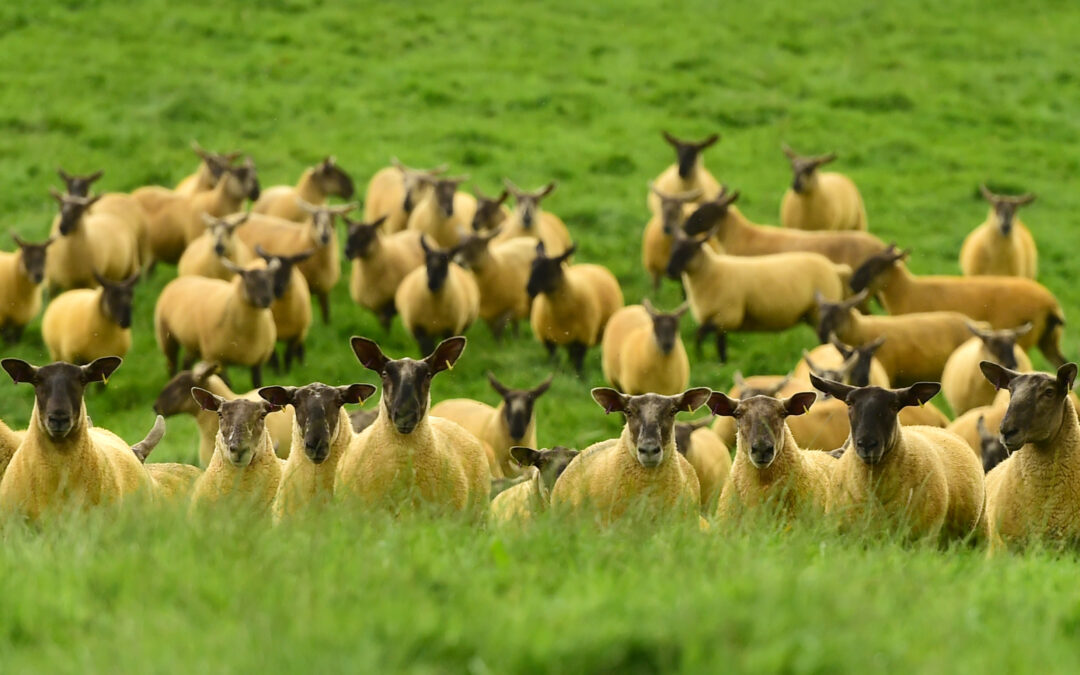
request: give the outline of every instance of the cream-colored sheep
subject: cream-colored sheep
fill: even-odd
[[[737,370],[733,375],[733,384],[726,394],[731,398],[748,398],[761,395],[773,397],[779,397],[801,391],[810,386],[808,380],[793,380],[793,375],[755,375],[744,378],[741,372]],[[737,426],[733,418],[717,416],[712,426],[713,431],[727,448],[733,448],[736,443]]]
[[[403,231],[386,235],[383,230],[387,216],[382,216],[371,223],[362,223],[343,218],[348,228],[345,250],[346,257],[352,261],[349,289],[350,295],[354,302],[376,314],[383,329],[389,331],[392,320],[398,311],[394,302],[394,296],[403,279],[412,271],[424,265],[424,253],[420,244],[421,234],[414,231]]]
[[[39,244],[25,241],[13,232],[12,236],[19,249],[12,253],[0,252],[0,336],[6,342],[11,343],[20,340],[25,327],[41,310],[42,298],[41,285],[45,275],[45,262],[48,248],[56,239],[51,238]]]
[[[385,216],[385,233],[392,234],[406,229],[409,217],[414,208],[425,198],[432,185],[422,178],[433,178],[447,171],[447,165],[442,165],[432,169],[416,169],[405,166],[396,158],[391,158],[391,166],[379,170],[371,179],[366,190],[364,202],[364,221],[369,223]]]
[[[412,271],[403,279],[394,296],[394,304],[400,314],[405,328],[416,340],[422,353],[429,353],[434,346],[436,339],[445,339],[465,332],[478,317],[480,296],[475,279],[470,273],[452,261],[456,251],[429,247],[426,237],[421,237],[421,246],[425,256],[425,265]]]
[[[449,178],[441,177],[435,178],[424,176],[420,180],[429,184],[429,188],[425,196],[416,206],[409,215],[407,229],[418,232],[432,239],[439,246],[448,248],[456,246],[463,235],[468,233],[474,213],[458,213],[457,208],[459,201],[456,197],[458,186],[469,177],[465,176]]]
[[[473,189],[476,201],[476,207],[472,222],[472,233],[477,234],[483,234],[491,231],[499,227],[510,218],[511,212],[505,203],[509,196],[509,190],[503,189],[497,197],[487,197],[474,184]]]
[[[166,425],[163,417],[159,414],[152,429],[144,439],[131,446],[131,451],[143,464],[152,484],[155,497],[167,500],[189,500],[195,482],[202,472],[198,467],[181,463],[147,463],[146,460],[165,434]]]
[[[526,290],[531,263],[535,256],[535,243],[527,238],[518,238],[502,242],[493,242],[501,230],[497,228],[481,234],[466,235],[458,247],[458,257],[462,264],[474,273],[480,292],[479,317],[487,322],[496,340],[500,341],[507,325],[511,326],[515,336],[518,332],[518,321],[529,317],[532,302]]]
[[[679,331],[680,320],[689,308],[685,303],[672,313],[658,312],[647,298],[642,304],[623,307],[614,313],[608,323],[602,341],[602,366],[605,379],[620,391],[632,395],[650,393],[673,395],[687,389],[690,377],[690,365]]]
[[[179,259],[177,270],[178,276],[200,276],[228,281],[232,279],[233,273],[222,264],[221,260],[226,259],[241,267],[248,265],[255,257],[252,251],[237,238],[236,230],[247,221],[249,214],[243,213],[225,218],[216,218],[207,214],[203,216],[208,229],[188,246]]]
[[[701,510],[703,514],[712,514],[715,510],[717,501],[732,467],[731,453],[728,448],[713,430],[707,427],[712,418],[687,423],[677,422],[674,431],[677,451],[685,457],[693,467],[698,478],[701,494]]]
[[[841,173],[817,171],[821,166],[836,159],[835,153],[819,156],[800,156],[785,145],[782,149],[790,162],[794,176],[791,188],[784,193],[780,209],[780,220],[783,227],[806,230],[867,230],[866,212],[860,193],[851,179]]]
[[[106,356],[125,356],[131,346],[132,305],[135,286],[140,278],[137,273],[129,279],[116,283],[94,274],[100,286],[96,289],[77,289],[62,293],[51,301],[43,316],[42,336],[52,359],[82,365]]]
[[[670,194],[684,193],[694,190],[701,190],[701,194],[696,201],[700,203],[713,200],[720,192],[720,184],[704,166],[703,151],[717,142],[719,134],[712,134],[700,142],[679,140],[664,130],[663,138],[676,151],[676,163],[669,166],[656,177],[652,183],[659,192]],[[661,203],[657,193],[651,189],[647,194],[647,205],[651,213],[656,214],[660,213]]]
[[[113,192],[100,195],[92,205],[90,212],[96,214],[109,214],[114,216],[130,229],[137,242],[140,268],[145,268],[150,264],[152,257],[148,236],[146,214],[140,203],[133,197],[127,194]],[[89,198],[89,187],[105,173],[101,170],[88,175],[72,175],[60,168],[58,172],[67,189],[67,193],[75,197]]]
[[[670,256],[673,230],[681,228],[685,219],[699,207],[697,201],[703,192],[699,189],[677,194],[668,194],[660,191],[650,182],[650,192],[656,195],[660,201],[659,210],[651,216],[645,227],[642,238],[642,261],[643,265],[652,278],[654,290],[658,289],[665,272]]]
[[[527,522],[547,509],[550,503],[552,488],[567,466],[580,452],[560,446],[538,451],[528,447],[514,446],[509,452],[516,462],[527,469],[524,480],[498,494],[493,500],[490,507],[490,519],[497,522],[507,522],[514,521]]]
[[[944,367],[941,377],[943,393],[954,414],[958,416],[971,409],[992,404],[997,392],[981,373],[979,366],[980,361],[991,361],[1010,369],[1028,372],[1033,368],[1030,360],[1024,351],[1017,346],[1016,341],[1031,330],[1030,323],[1018,328],[997,331],[987,330],[969,321],[968,328],[975,336],[962,344],[950,355]]]
[[[329,196],[338,196],[347,200],[351,198],[354,192],[353,180],[336,162],[333,156],[326,158],[314,166],[305,169],[295,186],[283,185],[266,188],[252,207],[252,212],[274,216],[297,222],[303,222],[308,215],[298,202],[302,202],[316,206],[325,205]]]
[[[45,275],[51,290],[65,290],[75,288],[91,288],[96,286],[94,271],[106,278],[116,280],[126,279],[141,271],[138,240],[129,227],[118,217],[110,213],[93,213],[89,210],[99,197],[81,198],[59,193],[51,189],[51,193],[59,204],[60,211],[52,225],[54,241],[45,260]]]
[[[1034,201],[1035,195],[1027,194],[1016,197],[997,195],[989,191],[985,185],[980,185],[981,194],[991,205],[986,221],[970,233],[964,240],[960,254],[960,266],[964,276],[985,275],[1018,276],[1033,279],[1037,278],[1037,248],[1031,233],[1015,214],[1019,208]]]
[[[191,146],[192,150],[198,155],[201,161],[195,172],[187,176],[178,183],[172,191],[178,194],[189,195],[213,189],[216,185],[225,168],[231,165],[244,154],[240,151],[235,151],[228,153],[218,153],[206,150],[196,141],[192,139]]]
[[[16,450],[23,440],[25,433],[12,430],[3,420],[0,420],[0,477],[1,479]]]
[[[810,372],[827,379],[832,379],[855,386],[872,386],[890,387],[889,377],[884,367],[874,354],[885,343],[885,338],[881,337],[868,343],[857,346],[847,345],[832,333],[828,344],[822,344],[807,353],[804,349],[803,359],[799,361],[792,373],[792,378],[808,382]]]
[[[270,307],[274,322],[277,341],[283,343],[282,367],[284,372],[289,373],[294,358],[302,365],[305,358],[305,343],[312,321],[311,296],[305,278],[297,266],[302,263],[314,253],[314,249],[292,256],[277,256],[266,253],[260,246],[256,245],[255,253],[270,265],[276,262],[273,284],[273,294],[275,299]],[[271,366],[277,368],[278,361],[276,353],[271,357]]]
[[[547,250],[551,253],[567,251],[573,243],[565,223],[555,214],[541,209],[540,202],[554,190],[558,184],[553,181],[541,188],[531,192],[522,190],[504,177],[504,183],[508,191],[514,196],[515,206],[509,218],[503,223],[501,232],[498,237],[498,241],[508,241],[518,238],[526,238],[544,243]]]

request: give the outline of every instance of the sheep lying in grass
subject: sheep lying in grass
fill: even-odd
[[[627,422],[617,442],[584,450],[565,470],[552,491],[552,508],[564,507],[573,512],[583,512],[595,515],[604,525],[637,508],[643,508],[652,516],[671,515],[696,516],[700,507],[700,488],[694,467],[676,450],[674,432],[675,414],[680,411],[693,412],[707,401],[711,392],[708,388],[691,389],[676,396],[649,394],[630,397],[608,388],[592,389],[592,396],[606,412],[622,412]]]
[[[735,418],[738,426],[736,453],[729,477],[719,498],[718,517],[727,520],[738,518],[742,511],[767,505],[778,506],[789,517],[798,515],[805,511],[815,511],[823,514],[828,508],[832,473],[837,463],[835,459],[823,452],[808,452],[799,447],[786,423],[788,418],[805,414],[818,398],[814,392],[799,392],[788,398],[782,399],[760,396],[739,400],[714,391],[707,404],[714,414]]]
[[[534,336],[543,343],[553,359],[558,345],[565,345],[572,366],[581,374],[587,349],[601,342],[608,319],[623,305],[623,296],[617,280],[611,272],[602,266],[589,264],[565,265],[566,261],[577,250],[574,244],[558,256],[548,257],[545,245],[541,240],[537,245],[526,289],[533,302],[530,318]]]
[[[701,510],[703,514],[713,513],[717,500],[730,473],[732,463],[730,450],[708,426],[713,419],[707,418],[693,422],[677,422],[674,427],[676,450],[685,457],[694,469],[699,482],[701,501]]]
[[[859,388],[821,379],[811,375],[811,381],[816,388],[844,402],[850,409],[852,447],[842,454],[835,471],[829,509],[849,524],[866,516],[877,526],[900,530],[913,538],[944,536],[962,538],[971,534],[982,519],[984,500],[982,465],[961,438],[945,430],[933,427],[904,427],[898,423],[897,414],[902,408],[926,403],[940,390],[940,384],[921,382],[904,389]]]
[[[18,342],[21,338],[24,328],[41,310],[42,299],[41,284],[45,277],[46,256],[48,247],[56,240],[52,237],[41,243],[33,243],[23,240],[13,232],[12,237],[19,249],[13,253],[0,252],[0,337],[7,343]]]
[[[854,183],[845,175],[834,172],[818,172],[820,167],[836,159],[835,153],[818,156],[800,156],[785,144],[782,149],[790,162],[794,176],[791,188],[784,194],[780,209],[780,219],[783,227],[806,230],[867,230],[866,211],[860,194]]]
[[[1080,538],[1076,484],[1076,477],[1080,472],[1080,428],[1075,407],[1069,394],[1077,374],[1077,364],[1069,363],[1061,366],[1055,375],[1040,373],[1022,374],[990,362],[982,362],[981,369],[995,387],[1010,390],[1010,401],[1000,427],[1000,438],[1011,455],[987,475],[987,522],[991,551],[999,550],[1009,545],[1018,547],[1032,540],[1053,541],[1074,545]]]
[[[52,226],[54,241],[45,260],[45,275],[52,290],[65,290],[75,288],[91,288],[95,285],[94,270],[107,278],[115,280],[125,279],[140,272],[139,245],[135,235],[119,217],[109,213],[91,213],[90,209],[99,197],[76,197],[49,190],[59,205],[60,211]]]
[[[1060,347],[1065,319],[1063,310],[1053,294],[1043,286],[1032,280],[1018,277],[990,276],[961,277],[912,275],[903,263],[909,253],[890,246],[887,250],[872,258],[856,271],[851,280],[852,290],[856,292],[865,289],[878,296],[887,312],[893,315],[937,311],[954,311],[967,314],[973,320],[987,322],[993,329],[1009,329],[1031,322],[1032,330],[1017,342],[1024,351],[1036,345],[1048,360],[1057,367],[1066,363]]]
[[[394,302],[394,296],[403,279],[411,272],[424,264],[424,253],[420,245],[421,234],[413,231],[404,231],[391,234],[382,233],[387,217],[383,216],[370,223],[362,223],[343,218],[347,226],[346,258],[353,260],[349,285],[350,295],[354,302],[376,314],[384,331],[389,331],[392,320],[398,311]]]
[[[458,244],[463,233],[468,232],[473,214],[460,214],[455,212],[456,197],[458,186],[469,178],[465,176],[447,178],[443,177],[435,178],[424,176],[419,179],[430,185],[425,197],[416,206],[409,215],[407,229],[418,232],[429,237],[442,247],[453,247]]]
[[[432,185],[423,178],[433,178],[447,171],[446,164],[432,169],[416,169],[405,166],[396,158],[391,158],[391,166],[379,170],[371,179],[366,190],[364,202],[364,221],[369,223],[381,218],[386,218],[385,230],[386,234],[392,234],[406,229],[411,212],[426,196]]]
[[[511,215],[502,226],[502,230],[499,236],[499,241],[506,241],[521,237],[529,238],[544,243],[547,250],[553,253],[567,251],[573,243],[565,223],[555,214],[541,209],[540,202],[555,190],[557,184],[554,180],[541,188],[530,192],[523,190],[507,179],[503,179],[507,189],[515,198],[515,206]]]
[[[676,163],[669,166],[656,177],[652,184],[661,192],[668,194],[684,193],[698,189],[702,191],[697,201],[701,202],[714,199],[720,190],[720,184],[704,166],[703,151],[719,141],[719,134],[712,134],[699,142],[681,140],[664,131],[662,135],[664,139],[676,152]],[[661,203],[659,198],[651,188],[647,196],[647,205],[651,213],[656,214],[660,212]]]
[[[302,365],[305,358],[305,343],[312,321],[312,312],[309,288],[303,275],[297,267],[315,253],[314,249],[292,256],[275,256],[268,253],[256,244],[256,254],[270,265],[276,263],[273,278],[273,290],[274,300],[270,307],[275,326],[276,340],[283,343],[282,367],[284,372],[290,372],[293,359]],[[276,351],[269,362],[275,370],[278,366]]]
[[[968,328],[975,336],[959,346],[947,360],[941,376],[944,395],[955,415],[960,415],[971,409],[992,404],[997,390],[983,377],[978,364],[983,361],[991,361],[1010,369],[1028,373],[1032,368],[1032,364],[1024,351],[1017,346],[1017,339],[1031,331],[1031,323],[1016,328],[997,331],[987,330],[969,321]]]
[[[473,190],[476,200],[476,207],[472,222],[472,232],[482,234],[492,231],[499,227],[511,217],[511,211],[505,204],[510,192],[504,188],[497,197],[489,197],[483,194],[479,189],[474,186]]]
[[[350,199],[355,191],[352,179],[336,162],[333,156],[324,159],[314,166],[305,169],[295,186],[283,185],[266,188],[251,208],[254,213],[266,214],[301,223],[308,215],[298,204],[298,200],[316,206],[320,206],[326,203],[329,196],[338,196],[346,200]]]
[[[338,463],[355,438],[348,413],[343,406],[347,404],[361,404],[375,392],[375,387],[368,384],[356,384],[335,387],[316,382],[302,387],[265,387],[259,390],[259,396],[280,408],[291,405],[295,410],[291,448],[273,505],[274,520],[279,520],[310,504],[328,501],[333,496],[334,484]]]
[[[510,455],[520,466],[528,468],[524,475],[524,479],[495,496],[490,507],[490,517],[493,521],[500,522],[520,521],[527,522],[548,508],[551,498],[551,490],[570,462],[578,455],[579,451],[559,446],[551,449],[537,450],[527,447],[515,446],[510,449]]]
[[[254,258],[252,251],[236,237],[236,230],[247,221],[249,214],[243,213],[223,218],[216,218],[207,214],[203,216],[208,229],[188,246],[179,259],[177,269],[178,276],[201,276],[229,281],[233,274],[220,260],[227,259],[237,266],[243,267],[249,264]]]
[[[135,286],[141,277],[137,274],[117,284],[94,273],[98,289],[77,289],[62,293],[51,301],[44,314],[41,327],[43,339],[53,360],[70,362],[77,365],[86,364],[105,356],[125,356],[131,346],[132,306]]]
[[[436,339],[445,339],[465,332],[477,318],[479,311],[479,291],[474,276],[453,261],[457,249],[440,249],[429,246],[426,237],[422,236],[420,244],[425,256],[425,265],[409,273],[402,281],[394,296],[394,305],[400,313],[405,329],[416,339],[421,353],[429,353],[434,346]]]
[[[676,194],[669,194],[660,191],[650,182],[650,190],[659,200],[659,210],[650,217],[645,227],[642,238],[642,261],[643,265],[652,278],[654,291],[659,289],[661,280],[665,275],[666,266],[670,257],[673,231],[682,227],[685,219],[699,207],[696,200],[701,197],[702,191],[698,189]]]
[[[480,441],[456,423],[429,415],[431,379],[439,373],[453,367],[467,344],[464,337],[454,337],[440,343],[431,354],[419,361],[407,358],[392,360],[386,357],[374,341],[355,336],[351,341],[353,350],[361,364],[380,375],[383,387],[379,417],[358,436],[339,463],[334,494],[354,497],[366,505],[400,509],[406,504],[479,515],[488,505],[491,475],[487,458]]]
[[[644,299],[643,304],[624,307],[614,313],[608,323],[602,342],[602,366],[605,379],[619,391],[632,395],[650,393],[673,395],[687,389],[690,377],[690,365],[679,331],[680,320],[689,308],[685,303],[673,312],[667,313],[657,311],[648,299]]]
[[[960,254],[960,266],[965,276],[986,275],[1016,276],[1035,279],[1037,275],[1037,248],[1031,233],[1016,215],[1017,209],[1036,200],[1034,194],[1027,194],[1016,197],[997,195],[989,191],[985,185],[980,185],[981,194],[991,205],[986,221],[970,233],[964,240]]]
[[[535,243],[527,238],[518,238],[500,242],[493,242],[501,231],[500,227],[485,233],[466,235],[457,248],[458,260],[475,275],[480,294],[479,317],[487,322],[497,341],[501,341],[506,326],[510,325],[516,337],[518,333],[518,321],[529,317],[531,300],[526,290],[531,264],[535,256]]]

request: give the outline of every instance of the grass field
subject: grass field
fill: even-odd
[[[1077,209],[1080,74],[1074,62],[1080,5],[958,1],[897,3],[684,3],[669,9],[650,2],[374,3],[286,0],[230,3],[98,0],[45,3],[11,0],[0,5],[0,211],[8,228],[43,239],[55,207],[47,192],[58,164],[78,173],[104,167],[103,190],[130,190],[145,184],[173,184],[196,166],[189,140],[217,149],[242,148],[256,158],[263,186],[294,182],[303,168],[332,153],[360,185],[393,155],[418,167],[447,162],[489,193],[505,174],[524,187],[560,180],[546,206],[563,217],[580,245],[578,260],[608,264],[632,303],[649,291],[639,260],[647,181],[673,160],[658,131],[684,136],[724,135],[705,160],[718,179],[742,190],[741,209],[757,222],[775,222],[789,172],[781,141],[807,153],[834,150],[863,193],[873,233],[915,249],[910,265],[918,273],[956,273],[960,241],[987,213],[976,184],[1040,195],[1021,215],[1040,244],[1040,280],[1058,295],[1071,322],[1080,316],[1080,291],[1072,268],[1070,220]],[[178,513],[127,513],[74,517],[42,533],[6,531],[0,554],[0,666],[6,671],[346,671],[398,668],[431,671],[583,670],[1012,671],[1074,670],[1080,657],[1075,559],[1042,552],[986,562],[979,550],[941,551],[836,537],[811,526],[780,533],[767,527],[707,538],[675,528],[644,538],[629,527],[601,535],[548,521],[526,533],[480,530],[455,522],[331,515],[272,531],[226,512],[216,521],[189,525]],[[162,269],[136,293],[135,347],[106,389],[89,393],[88,409],[96,422],[136,441],[152,423],[151,403],[167,378],[151,332],[152,304],[173,270]],[[288,381],[373,382],[346,346],[350,334],[374,336],[389,354],[416,354],[400,323],[386,337],[373,318],[352,308],[344,282],[334,293],[335,323],[312,330],[308,364]],[[496,399],[481,375],[490,368],[510,385],[533,386],[550,372],[542,348],[530,339],[497,347],[484,326],[475,326],[460,366],[435,380],[433,396]],[[564,369],[538,407],[541,444],[583,445],[618,433],[619,419],[604,417],[586,393],[601,382],[598,354],[592,353],[582,381]],[[784,372],[815,339],[807,326],[782,335],[732,335],[729,366],[695,359],[692,383],[725,390],[736,367],[748,374]],[[197,442],[192,421],[175,418],[153,460],[195,460]],[[33,394],[25,385],[0,396],[0,417],[19,428],[28,420]],[[46,361],[37,321],[7,356]],[[1076,358],[1080,332],[1067,328],[1064,352]],[[667,284],[658,304],[674,307],[679,292]]]

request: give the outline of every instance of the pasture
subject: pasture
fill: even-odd
[[[232,3],[96,0],[43,3],[13,0],[0,5],[0,209],[6,226],[35,241],[45,237],[56,206],[48,194],[57,166],[80,173],[105,169],[99,189],[126,191],[150,184],[173,185],[197,166],[188,142],[251,154],[263,186],[294,183],[303,169],[331,153],[362,187],[393,155],[413,166],[448,165],[490,195],[505,175],[526,189],[559,180],[545,206],[562,217],[579,245],[577,260],[608,265],[631,303],[652,292],[639,258],[647,182],[673,161],[660,130],[691,138],[722,134],[705,161],[717,179],[743,192],[738,206],[755,222],[774,223],[791,173],[780,143],[805,153],[838,152],[835,168],[853,177],[865,198],[871,233],[914,250],[909,265],[917,273],[957,274],[960,242],[987,214],[977,186],[1040,196],[1022,215],[1040,246],[1040,280],[1056,294],[1066,312],[1065,356],[1080,355],[1080,293],[1074,264],[1079,82],[1073,45],[1080,7],[1054,2],[1035,7],[953,0],[934,3],[685,3],[674,9],[646,2],[455,4],[270,0]],[[1075,556],[1046,550],[988,560],[981,548],[910,546],[874,538],[841,538],[809,522],[785,531],[765,521],[707,535],[675,526],[642,537],[631,523],[601,534],[546,518],[525,533],[418,516],[396,520],[338,511],[273,529],[234,513],[190,524],[182,511],[128,511],[72,516],[39,532],[8,528],[0,546],[0,665],[6,672],[506,671],[1011,671],[1074,670],[1080,661]],[[87,410],[95,421],[134,443],[153,423],[152,402],[168,378],[153,336],[153,302],[175,270],[163,265],[136,292],[132,350],[106,387],[87,391]],[[349,299],[344,276],[332,295],[334,323],[312,327],[306,365],[287,377],[267,373],[267,383],[375,382],[347,347],[350,335],[372,336],[390,356],[418,355],[398,320],[388,335]],[[466,396],[495,403],[485,370],[514,387],[535,387],[553,368],[529,333],[502,345],[478,322],[458,366],[434,380],[433,399]],[[599,350],[591,350],[580,380],[561,357],[553,387],[538,403],[539,444],[579,447],[619,434],[619,415],[604,416],[587,391],[602,384]],[[691,353],[691,385],[727,390],[733,373],[785,373],[817,339],[807,325],[781,334],[731,334],[727,366]],[[172,418],[152,461],[196,461],[197,430],[190,418]],[[25,429],[34,397],[4,380],[0,419]],[[39,317],[4,355],[45,363]],[[681,298],[675,283],[665,282],[656,304],[672,309]],[[234,371],[236,389],[249,388],[247,373]],[[681,328],[689,347],[695,328],[688,318]]]

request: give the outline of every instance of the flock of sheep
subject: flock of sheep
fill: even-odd
[[[458,190],[464,179],[394,163],[370,178],[361,222],[348,217],[357,204],[329,205],[329,197],[352,198],[353,180],[331,157],[304,171],[296,185],[261,189],[252,159],[195,148],[201,165],[175,188],[145,187],[129,193],[90,193],[101,172],[84,176],[59,171],[65,185],[49,239],[35,244],[15,236],[16,252],[0,254],[0,332],[14,342],[42,308],[42,286],[51,289],[41,333],[54,363],[39,367],[10,357],[0,363],[15,382],[32,384],[36,397],[28,429],[14,432],[0,421],[0,510],[36,519],[58,505],[99,505],[136,494],[189,501],[192,508],[239,496],[278,519],[334,496],[392,509],[423,505],[511,522],[554,506],[609,521],[635,506],[706,521],[701,514],[728,519],[768,503],[786,513],[810,509],[845,523],[862,518],[919,538],[987,537],[992,549],[1036,537],[1070,541],[1080,535],[1073,475],[1080,470],[1080,432],[1072,387],[1078,369],[1060,353],[1064,314],[1052,293],[1036,281],[1037,247],[1016,211],[1035,198],[999,196],[982,187],[990,214],[965,240],[960,256],[963,276],[915,276],[905,268],[907,252],[871,236],[861,196],[850,178],[820,169],[836,156],[804,157],[785,147],[794,178],[780,205],[781,227],[752,223],[735,206],[739,193],[719,184],[704,166],[703,152],[719,138],[688,142],[664,133],[678,160],[649,184],[642,261],[656,288],[665,276],[680,281],[688,302],[668,313],[647,301],[626,307],[619,283],[606,267],[573,261],[577,249],[564,222],[541,205],[556,183],[531,192],[509,182],[495,198]],[[621,436],[583,449],[537,449],[535,404],[552,380],[529,390],[509,389],[488,373],[500,405],[455,398],[430,407],[430,382],[463,355],[466,331],[479,318],[500,341],[525,319],[553,359],[561,347],[579,372],[589,348],[600,346],[604,376],[613,387],[591,391],[604,413],[621,412],[627,421]],[[157,264],[176,264],[179,276],[164,287],[153,310],[156,338],[172,377],[153,406],[160,415],[192,414],[200,427],[199,466],[144,462],[165,431],[160,417],[146,439],[132,446],[88,419],[82,397],[88,384],[107,381],[130,347],[133,288]],[[377,412],[345,410],[375,394],[372,384],[261,387],[263,364],[286,370],[303,359],[316,299],[324,322],[330,322],[329,294],[341,273],[337,220],[346,226],[344,253],[351,262],[350,296],[388,328],[397,314],[426,357],[390,359],[371,338],[353,337],[351,347],[360,364],[379,375],[383,391]],[[822,341],[785,374],[737,376],[730,392],[688,387],[691,365],[678,328],[687,311],[697,324],[697,347],[713,335],[720,360],[726,360],[729,331],[781,331],[809,321]],[[225,374],[233,366],[249,368],[255,390],[238,396]],[[1035,374],[1025,351],[1036,346],[1059,371]],[[717,419],[676,423],[676,414],[704,407]],[[957,417],[950,422],[930,401],[941,389]],[[875,300],[886,314],[868,313]]]

